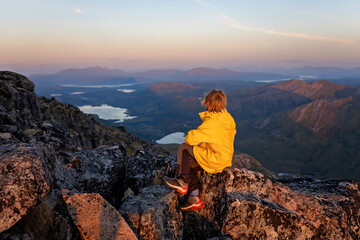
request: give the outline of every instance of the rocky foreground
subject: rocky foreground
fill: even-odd
[[[240,167],[250,167],[248,155],[240,154],[235,156],[232,164],[238,168],[229,168],[218,174],[203,174],[202,179],[204,185],[201,195],[205,205],[202,211],[181,213],[178,206],[185,202],[187,198],[165,186],[162,181],[163,175],[174,175],[175,159],[162,150],[130,135],[123,130],[106,127],[95,121],[92,117],[82,113],[76,107],[58,102],[54,99],[38,98],[33,91],[34,87],[31,81],[20,75],[9,72],[0,72],[0,239],[268,239],[360,239],[360,185],[357,181],[304,179],[276,180],[260,173]],[[272,177],[270,172],[264,171],[267,176]],[[254,169],[260,171],[259,165]]]

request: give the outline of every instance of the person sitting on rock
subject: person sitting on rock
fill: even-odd
[[[185,195],[189,191],[190,195],[186,204],[180,208],[183,211],[187,211],[198,210],[204,208],[203,202],[199,196],[199,191],[201,190],[200,177],[201,171],[204,170],[209,173],[217,173],[222,172],[224,168],[231,166],[232,158],[234,150],[234,139],[236,132],[234,118],[226,111],[227,100],[223,91],[214,89],[207,93],[203,101],[206,111],[199,113],[202,123],[197,129],[189,131],[184,142],[180,146],[177,153],[177,166],[175,178],[164,177],[164,182],[171,188]]]

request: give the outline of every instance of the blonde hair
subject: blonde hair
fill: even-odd
[[[213,89],[207,93],[203,101],[202,102],[205,106],[207,111],[214,112],[220,112],[225,109],[227,104],[227,100],[226,96],[222,90],[217,89]]]

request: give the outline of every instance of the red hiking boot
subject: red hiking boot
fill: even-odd
[[[173,189],[178,191],[179,193],[186,194],[188,190],[188,184],[184,183],[185,182],[181,179],[175,178],[170,178],[165,176],[164,178],[163,178],[166,185]]]
[[[203,203],[200,197],[198,196],[191,196],[190,194],[190,196],[186,204],[185,204],[180,208],[182,212],[183,211],[191,211],[203,209],[204,207]]]

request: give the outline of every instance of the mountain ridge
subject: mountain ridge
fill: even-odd
[[[348,97],[329,101],[323,99],[321,100],[317,100],[311,103],[298,107],[293,110],[289,111],[289,117],[296,122],[301,124],[317,134],[320,134],[324,136],[328,136],[331,135],[331,131],[338,125],[342,125],[341,122],[347,117],[344,114],[344,112],[350,111],[351,104],[355,99],[351,96]]]
[[[224,68],[220,69],[202,67],[189,69],[185,71],[173,69],[160,69],[137,72],[126,72],[116,69],[110,69],[99,67],[89,67],[91,68],[75,69],[66,69],[53,74],[34,74],[29,76],[29,78],[34,80],[37,85],[46,83],[46,84],[51,85],[51,81],[56,84],[66,83],[70,81],[74,83],[81,83],[81,79],[87,79],[92,81],[96,80],[100,82],[105,82],[100,78],[111,79],[117,78],[122,79],[135,79],[139,81],[165,81],[190,81],[197,80],[201,81],[206,80],[251,80],[249,81],[268,79],[284,79],[286,76],[278,74],[262,72],[239,72]]]
[[[280,89],[286,91],[290,91],[295,93],[309,98],[313,100],[322,99],[329,99],[334,97],[336,92],[344,90],[347,87],[339,84],[333,83],[327,80],[320,80],[312,82],[306,82],[302,80],[292,79],[292,80],[273,85],[272,87]]]
[[[201,88],[189,84],[185,84],[177,82],[166,82],[164,83],[157,83],[152,85],[147,89],[157,94],[174,93],[178,93],[183,92],[197,90]]]

